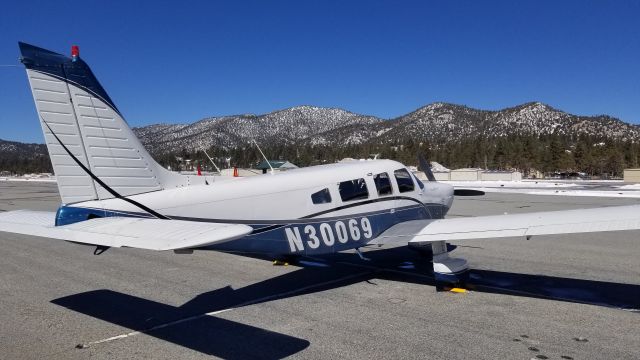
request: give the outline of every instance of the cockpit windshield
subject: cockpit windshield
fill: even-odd
[[[414,184],[410,174],[406,169],[399,169],[394,171],[394,175],[396,179],[400,193],[409,192],[414,191]]]

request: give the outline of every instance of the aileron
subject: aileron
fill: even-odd
[[[508,237],[577,233],[633,230],[640,229],[640,205],[611,207],[591,209],[586,209],[518,214],[474,217],[470,218],[440,219],[432,222],[418,232],[403,235],[412,237],[411,242],[424,242],[448,240],[461,240],[487,238]]]

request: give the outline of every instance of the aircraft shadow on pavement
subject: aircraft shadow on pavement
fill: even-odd
[[[206,308],[192,306],[188,303],[181,307],[177,307],[106,289],[87,292],[52,300],[53,303],[90,316],[137,331],[142,331],[151,336],[203,353],[226,359],[280,359],[298,352],[308,347],[310,343],[306,340],[225,319],[215,316],[203,316],[150,331],[153,327],[223,308],[229,296],[233,298],[233,291],[229,287],[203,294],[195,298],[201,301],[210,300]]]
[[[52,300],[54,304],[115,324],[200,352],[228,359],[252,358],[267,359],[279,359],[302,351],[310,345],[310,341],[213,316],[197,316],[225,309],[234,308],[333,289],[365,281],[381,279],[435,286],[431,265],[428,258],[405,247],[365,252],[372,261],[362,261],[353,254],[335,254],[326,258],[323,264],[314,259],[297,270],[238,289],[233,289],[229,286],[201,294],[181,306],[177,307],[106,289],[86,292]],[[465,285],[468,289],[484,292],[584,303],[626,309],[640,309],[640,285],[627,284],[471,269]],[[196,318],[157,329],[149,330],[157,326],[196,316]]]
[[[216,315],[208,316],[204,314],[220,310],[239,307],[307,293],[325,290],[359,282],[364,279],[356,275],[342,281],[349,269],[328,267],[326,268],[304,268],[238,289],[233,289],[229,286],[201,294],[184,304],[178,307],[106,289],[85,292],[56,299],[51,302],[69,309],[158,338],[193,350],[227,359],[280,359],[296,353],[308,347],[310,341],[221,318]],[[160,325],[174,322],[183,319],[189,320],[156,329]],[[329,281],[331,284],[321,285]]]
[[[475,291],[580,303],[632,310],[640,310],[640,285],[550,276],[494,271],[490,270],[470,269],[460,285],[466,289]],[[414,282],[435,286],[436,285],[430,260],[431,253],[420,253],[407,247],[366,252],[366,256],[371,259],[371,265],[379,266],[382,270],[378,273],[376,277],[392,280]],[[330,256],[333,261],[348,261],[356,263],[353,255],[341,253]],[[422,279],[410,279],[413,275]]]
[[[469,278],[466,283],[466,288],[470,290],[520,296],[588,304],[636,311],[640,310],[640,285],[589,280],[537,275],[511,273],[486,270],[478,270],[472,269],[469,274]]]

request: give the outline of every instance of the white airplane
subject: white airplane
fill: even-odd
[[[177,174],[164,169],[145,150],[74,46],[70,57],[23,43],[19,45],[63,203],[56,212],[19,210],[0,214],[0,231],[52,238],[96,246],[96,254],[110,247],[126,247],[187,253],[197,250],[213,250],[280,257],[322,255],[377,244],[431,245],[436,279],[454,282],[468,270],[467,261],[450,257],[445,242],[492,238],[640,229],[640,206],[626,206],[591,209],[466,218],[444,219],[456,194],[452,186],[433,181],[421,182],[401,163],[389,160],[355,161],[297,169],[277,174],[230,179]],[[433,177],[423,160],[422,168],[432,181]]]

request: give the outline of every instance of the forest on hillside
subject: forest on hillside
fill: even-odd
[[[22,175],[32,173],[52,173],[52,168],[48,154],[36,154],[38,155],[28,154],[4,153],[0,152],[0,173],[5,173],[18,175]]]
[[[334,162],[348,157],[355,158],[370,158],[377,154],[378,158],[395,159],[407,165],[417,165],[417,154],[421,153],[432,161],[436,161],[451,169],[470,167],[482,168],[494,170],[519,170],[526,176],[536,170],[544,173],[559,172],[583,172],[593,176],[607,175],[613,177],[622,177],[623,169],[638,167],[638,159],[640,155],[640,145],[636,143],[619,141],[604,138],[584,136],[577,137],[556,135],[536,136],[526,136],[515,135],[488,139],[479,137],[451,143],[437,144],[422,140],[409,138],[399,139],[393,143],[368,143],[354,146],[334,147],[318,145],[314,146],[306,144],[265,146],[262,149],[270,160],[287,160],[299,166],[306,166]],[[256,146],[248,145],[230,150],[211,148],[206,151],[219,165],[224,167],[226,158],[231,158],[230,166],[250,167],[263,160]],[[181,153],[164,155],[155,157],[162,165],[177,169],[181,166],[177,158],[191,159],[193,163],[200,163],[206,169],[212,167],[203,152],[192,153],[182,149]]]
[[[432,161],[436,161],[451,169],[470,167],[482,168],[494,170],[519,170],[526,176],[536,170],[543,173],[562,172],[583,172],[593,176],[621,177],[623,169],[639,167],[640,144],[598,137],[549,135],[539,136],[528,136],[514,135],[505,137],[485,138],[478,137],[440,144],[413,138],[397,139],[388,143],[368,143],[357,145],[338,147],[300,143],[293,145],[265,145],[262,149],[270,160],[287,160],[299,166],[305,166],[331,163],[346,158],[371,158],[377,154],[378,158],[395,159],[407,165],[417,165],[417,154],[421,153]],[[43,148],[42,153],[28,154],[24,150],[19,152],[0,152],[0,170],[20,175],[28,173],[53,171],[48,156]],[[251,167],[263,160],[255,145],[247,144],[244,146],[229,150],[211,148],[207,151],[220,167],[226,167],[226,158],[231,158],[229,166]],[[199,163],[204,169],[213,170],[204,153],[183,151],[153,156],[164,166],[176,170],[183,168],[186,162],[180,162],[179,158],[190,159],[192,164]]]

